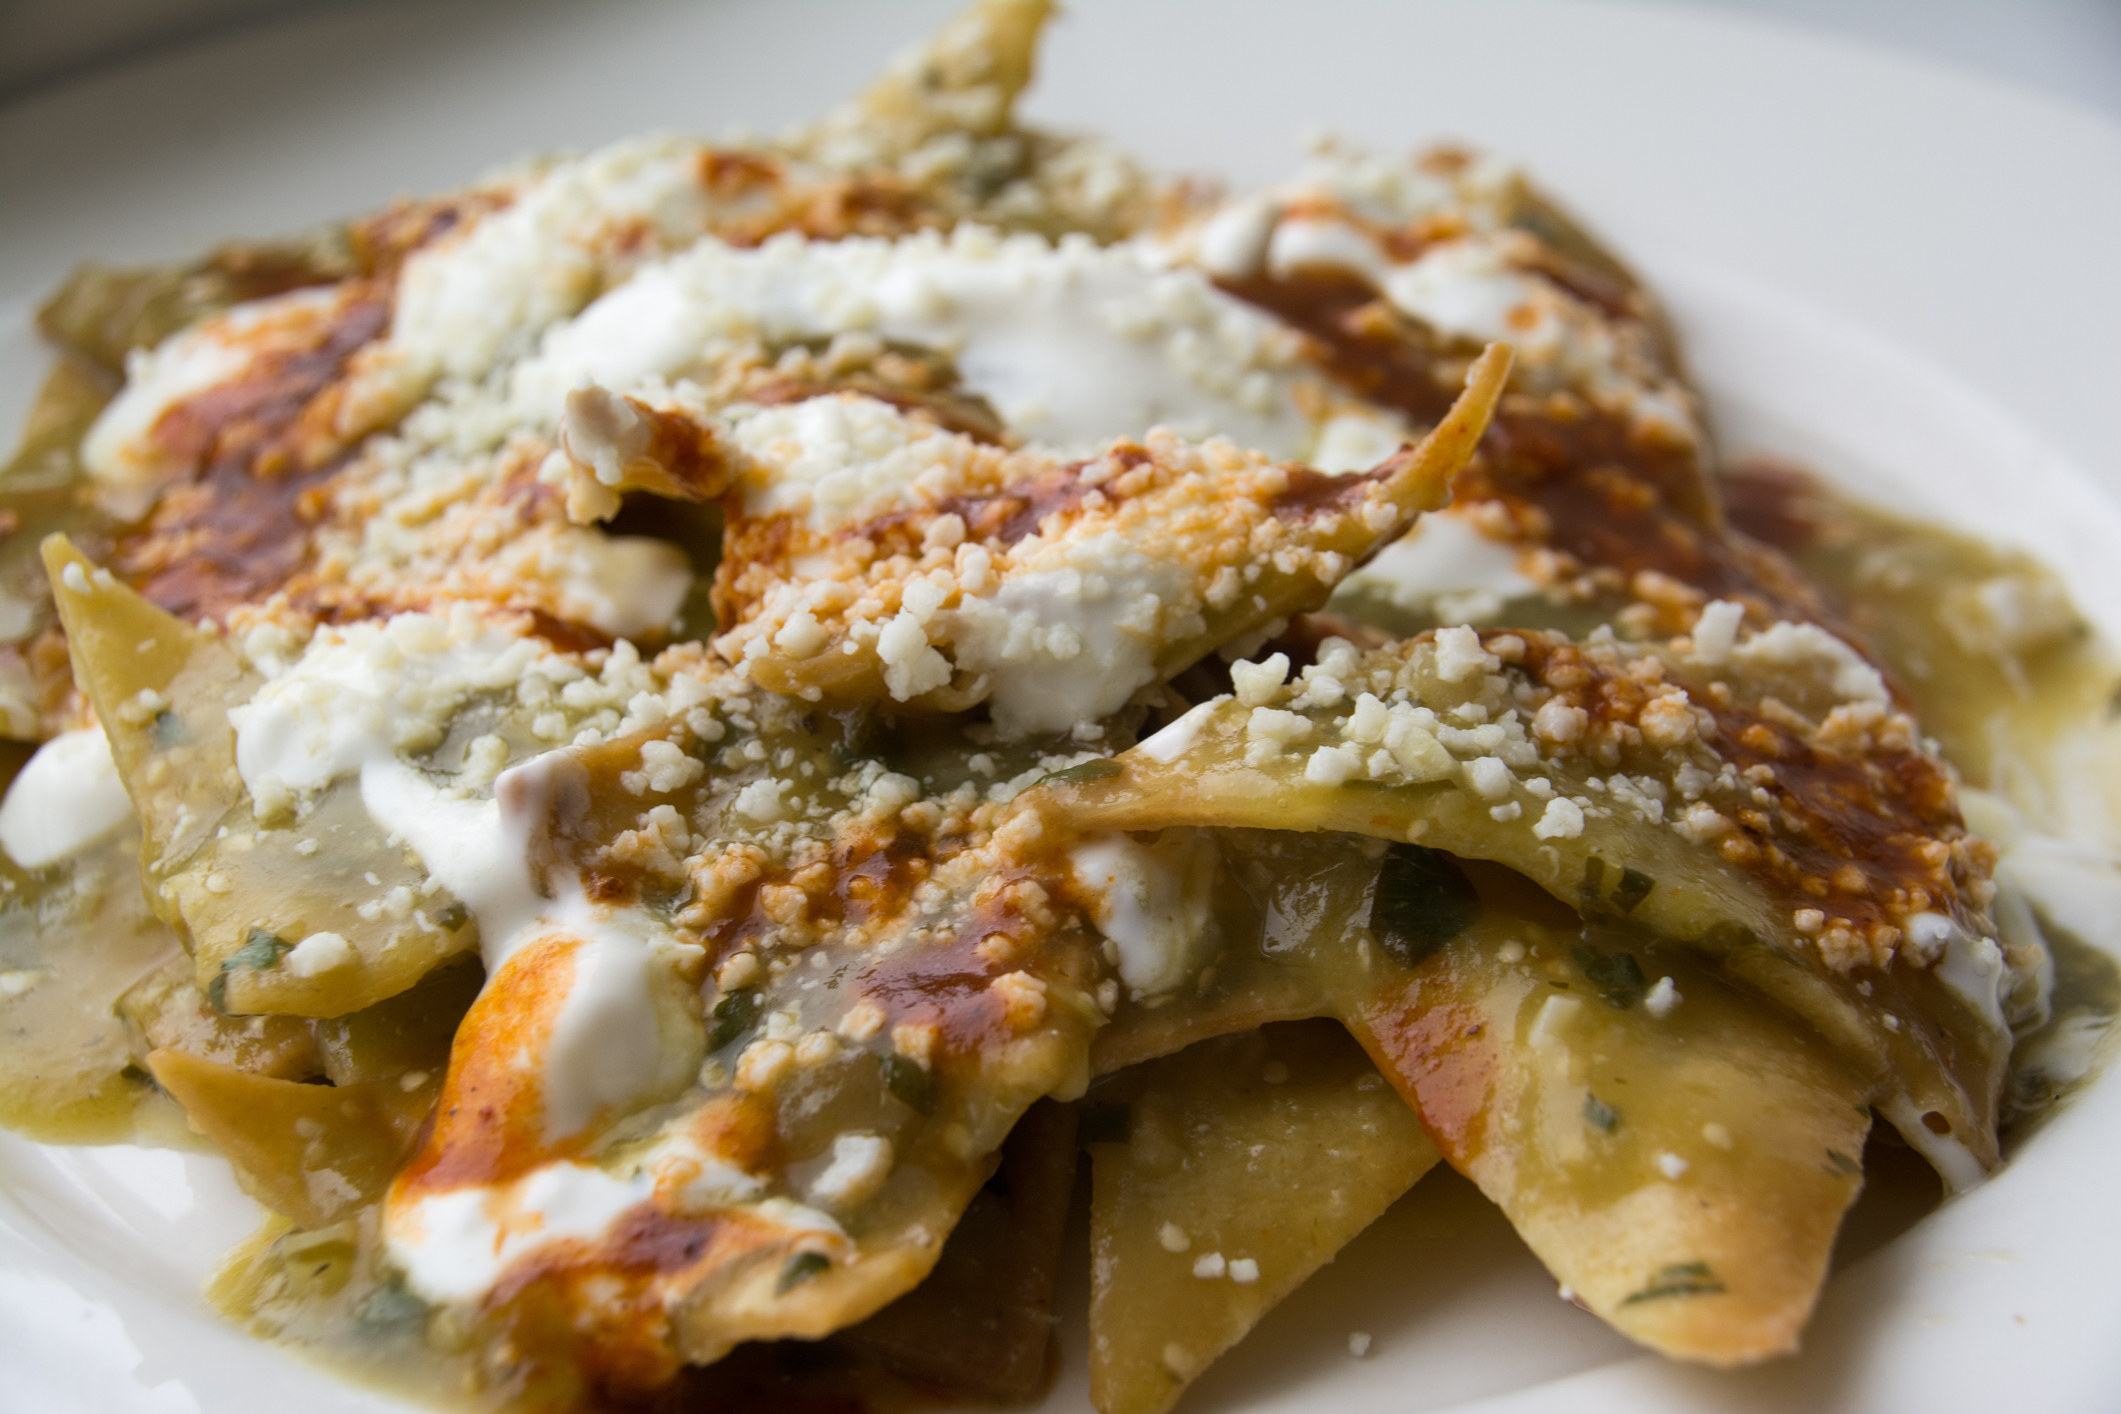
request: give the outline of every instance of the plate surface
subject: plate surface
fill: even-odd
[[[1795,453],[1862,492],[2033,547],[2065,574],[2085,611],[2121,642],[2121,419],[2120,283],[2110,260],[2121,217],[2121,129],[2081,111],[1895,56],[1709,12],[1574,0],[1465,0],[1455,4],[1078,1],[1049,37],[1033,118],[1108,133],[1158,165],[1270,181],[1296,162],[1302,132],[1325,126],[1385,148],[1447,135],[1520,157],[1635,263],[1672,306],[1727,448]],[[89,81],[0,113],[0,432],[10,435],[42,366],[27,312],[75,259],[149,260],[371,207],[399,192],[446,188],[509,156],[657,127],[710,131],[790,123],[839,96],[950,12],[948,0],[856,6],[760,4],[366,7],[239,36]],[[2121,1084],[2098,1084],[2027,1143],[2003,1175],[1834,1278],[1801,1358],[1733,1377],[1663,1365],[1554,1298],[1552,1282],[1465,1183],[1431,1178],[1200,1383],[1185,1409],[1386,1411],[1933,1410],[1998,1406],[2047,1414],[2121,1409],[2121,1226],[2110,1221],[2107,1177],[2121,1160]],[[162,1414],[396,1410],[218,1324],[198,1306],[197,1279],[252,1220],[224,1165],[206,1155],[128,1148],[53,1151],[0,1134],[0,1409]],[[1078,1325],[1049,1407],[1086,1409]],[[1367,1360],[1346,1353],[1354,1329],[1376,1337]]]

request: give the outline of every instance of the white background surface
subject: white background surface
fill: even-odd
[[[2121,483],[2120,130],[2078,107],[1711,8],[1556,1],[1079,4],[1049,42],[1033,116],[1115,134],[1153,162],[1259,181],[1286,170],[1304,127],[1323,123],[1387,147],[1448,134],[1522,156],[1668,294],[1730,440],[1802,451],[1880,494],[1896,493],[2044,549],[2113,634],[2121,623],[2121,514],[2088,478]],[[845,92],[951,8],[947,0],[860,6],[755,4],[341,8],[37,93],[0,109],[0,393],[19,401],[39,358],[22,331],[28,303],[79,258],[146,259],[365,208],[399,191],[439,188],[524,149],[590,143],[643,128],[787,123]],[[1475,1205],[1457,1227],[1401,1214],[1282,1311],[1188,1401],[1193,1414],[1247,1408],[1405,1411],[1448,1407],[1516,1410],[2011,1411],[2106,1414],[2121,1407],[2121,1227],[2110,1220],[2110,1177],[2121,1160],[2121,1086],[2100,1086],[2034,1141],[2002,1177],[1832,1283],[1804,1359],[1739,1377],[1712,1376],[1642,1358],[1551,1296],[1551,1282]],[[53,1153],[0,1137],[0,1410],[333,1411],[372,1405],[200,1316],[191,1298],[198,1272],[245,1217],[212,1161],[122,1150]],[[1346,1330],[1378,1334],[1369,1361],[1346,1358]],[[1080,1407],[1080,1374],[1064,1376],[1056,1407]]]
[[[1697,4],[1823,30],[2004,78],[2037,91],[2103,109],[2111,117],[2121,117],[2121,0],[1666,0],[1670,3]],[[56,85],[105,66],[282,16],[363,0],[0,0],[0,104],[34,89]]]

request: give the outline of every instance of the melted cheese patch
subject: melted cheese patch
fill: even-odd
[[[785,236],[744,251],[708,239],[686,254],[643,271],[555,332],[514,377],[517,414],[551,425],[568,391],[586,381],[622,391],[678,375],[736,341],[757,340],[770,346],[858,331],[950,354],[967,389],[986,398],[1012,430],[1059,452],[1086,452],[1106,440],[1162,426],[1195,438],[1217,433],[1280,458],[1298,454],[1310,432],[1293,392],[1302,375],[1296,340],[1276,322],[1218,291],[1196,271],[1167,268],[1145,245],[1100,246],[1072,237],[1058,243],[966,226],[946,237],[925,233],[895,241],[859,239],[815,243]]]

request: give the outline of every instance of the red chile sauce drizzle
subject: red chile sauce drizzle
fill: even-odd
[[[1646,438],[1577,399],[1505,398],[1473,462],[1454,484],[1458,502],[1500,502],[1538,540],[1590,567],[1610,567],[1631,578],[1644,571],[1661,574],[1713,596],[1751,600],[1770,615],[1837,624],[1816,593],[1779,555],[1726,525],[1698,451],[1687,445]],[[1226,292],[1268,312],[1306,336],[1317,365],[1352,391],[1421,425],[1438,421],[1453,401],[1455,365],[1387,307],[1367,280],[1342,270],[1314,267],[1279,276],[1220,282]]]
[[[218,617],[239,603],[254,601],[291,580],[309,561],[311,528],[323,516],[325,487],[347,461],[341,454],[315,464],[303,453],[304,430],[316,433],[334,410],[333,390],[358,352],[386,334],[391,323],[396,277],[408,257],[469,219],[507,205],[502,194],[474,192],[458,198],[398,204],[349,230],[356,268],[330,323],[310,346],[259,359],[240,380],[206,390],[167,409],[154,427],[156,439],[193,468],[190,477],[168,489],[142,522],[119,533],[111,567],[156,604],[182,617]],[[245,292],[253,298],[319,283],[289,275]]]

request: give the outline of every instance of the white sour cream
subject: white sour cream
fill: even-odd
[[[21,868],[38,870],[97,843],[132,819],[132,806],[116,768],[105,733],[99,726],[64,733],[42,744],[20,770],[0,802],[0,845]]]
[[[1222,293],[1197,270],[1170,268],[1148,246],[998,235],[982,228],[962,228],[950,235],[812,242],[782,236],[754,249],[735,249],[713,239],[641,273],[550,333],[539,353],[517,369],[513,385],[517,411],[549,424],[557,420],[566,392],[588,381],[621,392],[680,374],[715,349],[746,338],[776,343],[858,331],[933,348],[951,355],[967,387],[983,396],[1015,431],[1071,455],[1162,425],[1191,438],[1218,434],[1278,457],[1300,452],[1310,429],[1293,395],[1303,369],[1296,339],[1271,318]]]
[[[1090,896],[1090,917],[1108,942],[1107,952],[1125,985],[1138,997],[1167,993],[1189,982],[1206,962],[1217,942],[1210,921],[1218,854],[1207,834],[1187,829],[1166,830],[1153,845],[1143,845],[1122,832],[1093,836],[1070,851],[1069,864],[1078,882]]]
[[[1388,546],[1344,583],[1343,592],[1375,594],[1403,610],[1431,609],[1444,621],[1475,622],[1498,614],[1507,601],[1541,593],[1539,584],[1519,570],[1517,548],[1485,536],[1466,517],[1446,510],[1423,515],[1408,535]]]

